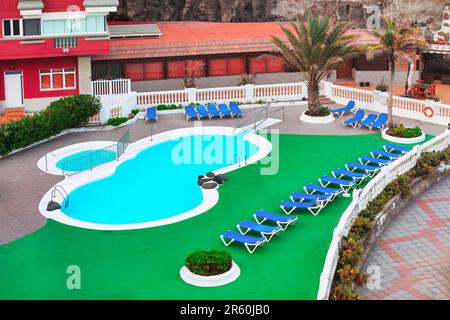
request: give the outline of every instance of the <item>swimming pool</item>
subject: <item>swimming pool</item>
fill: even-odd
[[[236,164],[250,158],[258,151],[258,147],[246,139],[244,135],[208,134],[196,134],[166,141],[147,148],[141,151],[133,158],[124,162],[118,166],[112,175],[80,186],[69,193],[70,203],[62,212],[70,218],[85,222],[104,225],[126,225],[165,219],[176,216],[189,211],[199,206],[203,200],[204,191],[197,185],[197,177],[208,172]]]
[[[106,149],[102,149],[98,150],[92,149],[94,150],[86,150],[72,154],[63,158],[56,162],[55,166],[59,169],[66,171],[72,171],[74,172],[81,171],[92,168],[98,165],[109,162],[116,159],[116,152]]]

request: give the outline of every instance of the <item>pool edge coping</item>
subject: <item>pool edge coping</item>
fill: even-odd
[[[133,230],[160,226],[174,223],[188,219],[201,214],[207,211],[216,205],[219,200],[219,192],[215,189],[201,189],[203,198],[202,202],[196,207],[186,212],[167,218],[151,221],[127,224],[103,224],[84,221],[69,217],[62,210],[46,211],[46,205],[51,199],[51,192],[58,185],[62,186],[68,194],[79,187],[108,177],[114,174],[118,166],[129,160],[135,158],[141,151],[158,144],[185,136],[203,134],[210,134],[233,135],[236,133],[234,127],[195,127],[181,128],[163,132],[153,136],[153,138],[147,137],[130,144],[120,159],[116,161],[110,162],[97,166],[94,170],[81,172],[72,176],[65,177],[65,179],[51,187],[44,195],[38,204],[39,211],[45,218],[54,220],[67,225],[88,229],[99,230]],[[248,159],[241,161],[235,164],[218,169],[212,172],[223,174],[254,163],[266,157],[272,150],[272,143],[265,138],[254,133],[247,133],[244,139],[256,145],[259,150]],[[60,149],[65,149],[69,150],[72,145]],[[94,146],[96,141],[92,141],[90,145]],[[60,175],[61,170],[57,169]]]

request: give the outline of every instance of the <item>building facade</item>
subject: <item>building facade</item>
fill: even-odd
[[[35,111],[44,108],[52,101],[64,96],[82,93],[90,93],[91,56],[107,54],[109,49],[107,21],[106,16],[116,9],[119,0],[2,0],[0,12],[0,106],[2,110],[6,108],[23,107],[28,111]]]

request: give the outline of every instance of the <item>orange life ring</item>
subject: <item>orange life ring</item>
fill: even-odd
[[[433,117],[434,113],[433,109],[430,107],[425,107],[424,109],[423,107],[423,112],[426,117],[429,118]]]

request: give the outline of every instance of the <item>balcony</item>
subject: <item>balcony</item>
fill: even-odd
[[[78,45],[78,43],[77,38],[73,37],[67,37],[63,38],[55,38],[54,41],[54,48],[70,48],[77,47]]]

